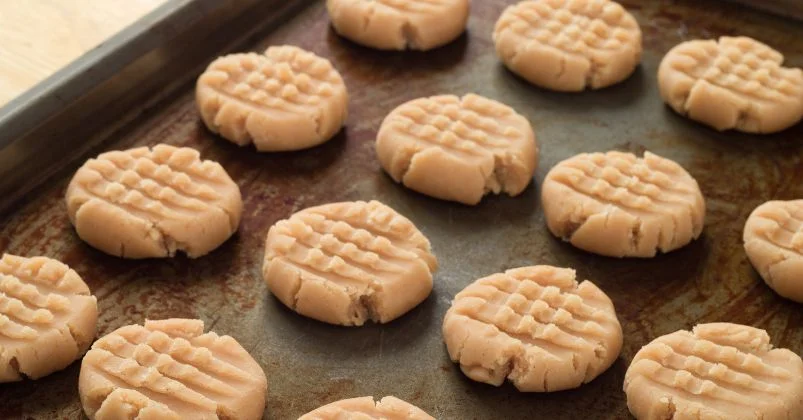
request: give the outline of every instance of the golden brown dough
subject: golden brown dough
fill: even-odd
[[[204,325],[201,320],[181,319],[168,319],[155,321],[146,321],[144,325],[129,325],[120,328],[96,341],[83,360],[78,384],[81,401],[86,415],[94,420],[141,419],[186,419],[201,420],[210,419],[254,420],[262,418],[266,400],[267,381],[263,370],[241,345],[231,336],[219,336],[213,332],[203,333]]]
[[[444,95],[416,99],[400,105],[384,119],[377,136],[376,149],[379,160],[386,172],[397,182],[403,183],[406,187],[433,197],[472,205],[478,203],[485,194],[505,192],[513,197],[519,194],[530,184],[537,165],[538,149],[532,127],[526,119],[504,104],[473,94],[462,96]]]
[[[97,302],[87,286],[76,272],[61,262],[45,257],[25,258],[4,253],[0,261],[0,383],[21,380],[25,377],[36,379],[65,368],[82,355],[95,337],[97,317]]]
[[[298,420],[434,420],[434,418],[419,408],[392,396],[387,396],[376,402],[373,397],[363,397],[347,399],[334,402],[321,407],[300,417]]]
[[[508,68],[533,84],[556,91],[580,91],[586,89],[598,89],[621,82],[631,74],[639,63],[642,51],[640,27],[634,18],[618,3],[607,0],[527,0],[508,7],[497,21],[493,36],[498,55]]]
[[[469,15],[469,0],[327,0],[327,8],[334,29],[340,35],[362,45],[383,50],[429,50],[447,44],[460,36],[465,30]]]
[[[444,319],[443,334],[451,360],[459,363],[462,371],[473,380],[499,386],[508,378],[520,391],[549,392],[575,388],[594,379],[608,368],[617,358],[622,346],[622,331],[611,300],[590,281],[577,282],[574,270],[547,266],[533,266],[514,269],[477,280],[458,293]]]
[[[177,251],[182,251],[192,258],[200,257],[212,251],[229,238],[238,228],[242,209],[242,200],[239,188],[219,163],[200,159],[199,151],[184,147],[180,148],[161,144],[152,148],[141,147],[124,151],[107,152],[87,161],[75,174],[66,192],[66,200],[69,217],[80,238],[98,249],[109,254],[126,258],[173,257]]]
[[[698,324],[691,332],[683,330],[659,337],[642,348],[635,356],[625,375],[624,387],[630,412],[639,420],[686,419],[715,420],[795,420],[803,418],[803,362],[799,356],[787,349],[773,349],[766,331],[748,326],[728,323]]]
[[[791,200],[789,201],[769,201],[756,208],[747,219],[743,234],[744,246],[749,260],[767,284],[780,295],[803,304],[803,200]]]
[[[696,181],[677,163],[648,152],[641,159],[630,153],[613,152],[580,154],[559,163],[548,172],[542,187],[542,203],[548,227],[553,234],[584,250],[606,256],[621,257],[654,257],[658,251],[668,252],[684,246],[701,235],[705,213],[705,202]]]
[[[263,276],[271,292],[284,304],[298,313],[327,323],[350,326],[361,326],[368,320],[380,323],[387,323],[409,311],[423,301],[432,291],[432,273],[437,269],[437,261],[430,249],[430,243],[411,222],[386,205],[376,201],[366,201],[334,203],[308,208],[278,222],[270,229],[266,240]]]
[[[303,149],[318,145],[332,138],[344,125],[348,112],[348,93],[342,77],[328,60],[297,47],[285,45],[269,47],[264,54],[249,53],[231,54],[214,60],[196,82],[196,102],[205,125],[212,131],[234,143],[243,146],[253,143],[258,151],[287,151]]]
[[[782,54],[766,45],[748,37],[722,37],[717,40],[694,40],[681,43],[668,52],[661,62],[658,73],[658,79],[661,96],[676,112],[719,130],[733,129],[750,133],[770,133],[782,130],[795,124],[803,117],[803,73],[800,69],[782,67],[784,59]]]

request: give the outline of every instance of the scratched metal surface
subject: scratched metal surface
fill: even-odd
[[[67,181],[80,162],[71,162],[52,183],[35,191],[0,222],[0,252],[56,257],[78,270],[100,300],[99,334],[148,318],[199,317],[218,332],[236,337],[264,368],[270,383],[265,419],[290,419],[333,400],[364,395],[396,395],[443,419],[616,419],[628,417],[622,386],[623,375],[635,351],[655,337],[699,322],[732,321],[768,329],[775,344],[803,353],[803,307],[777,297],[760,280],[744,256],[740,238],[743,224],[750,210],[765,200],[803,197],[803,126],[775,135],[759,137],[715,132],[677,116],[661,104],[654,79],[659,59],[673,45],[685,39],[741,33],[779,47],[792,65],[803,65],[803,25],[721,3],[630,0],[623,2],[637,17],[644,31],[644,62],[625,83],[597,92],[558,94],[531,87],[505,70],[494,56],[490,35],[495,19],[509,0],[475,0],[468,33],[452,44],[430,53],[385,53],[370,51],[340,39],[329,29],[322,2],[309,8],[275,32],[262,35],[245,48],[258,50],[272,44],[294,43],[331,59],[344,76],[352,97],[347,129],[325,145],[298,153],[260,154],[215,138],[198,121],[191,85],[120,132],[104,149],[168,143],[194,147],[226,168],[242,189],[246,207],[239,233],[212,254],[198,260],[127,261],[107,256],[83,244],[71,229],[62,200]],[[625,345],[618,361],[595,381],[576,390],[547,394],[518,394],[510,384],[497,388],[468,381],[449,360],[441,340],[440,323],[453,295],[477,277],[530,263],[575,267],[581,276],[592,280],[612,297],[625,333]],[[414,311],[387,325],[343,329],[312,321],[290,312],[268,293],[260,275],[264,235],[274,222],[308,206],[334,201],[378,198],[412,219],[430,239],[441,264],[432,295]],[[641,152],[646,149],[680,162],[699,182],[709,205],[703,237],[679,251],[647,260],[623,260],[598,257],[574,249],[548,235],[540,209],[538,186],[551,165],[575,153],[613,149]],[[528,117],[535,127],[542,151],[535,182],[518,198],[492,197],[473,208],[434,200],[403,189],[382,173],[373,152],[373,138],[383,116],[396,105],[413,97],[443,93],[474,92],[504,101]],[[79,368],[79,363],[39,381],[0,385],[0,418],[82,418],[76,387]]]

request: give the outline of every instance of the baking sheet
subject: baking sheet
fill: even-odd
[[[80,242],[69,223],[62,198],[67,182],[81,160],[72,161],[48,183],[13,204],[0,222],[0,251],[29,256],[45,255],[62,260],[79,272],[99,299],[101,335],[126,324],[167,317],[199,317],[218,333],[235,336],[264,368],[270,384],[265,419],[291,419],[328,402],[361,395],[396,395],[443,419],[628,419],[622,385],[625,369],[637,350],[655,337],[702,322],[731,321],[767,329],[775,344],[803,354],[803,312],[800,305],[779,298],[761,282],[744,255],[740,237],[748,213],[764,200],[803,198],[803,127],[799,125],[778,135],[756,136],[716,132],[675,115],[660,101],[654,76],[661,57],[674,44],[691,38],[746,34],[780,48],[791,65],[803,66],[803,25],[725,4],[687,1],[622,1],[642,24],[645,52],[641,67],[623,84],[598,91],[575,94],[554,93],[532,87],[505,70],[495,57],[490,35],[496,18],[510,1],[474,1],[468,33],[453,43],[430,53],[395,53],[371,51],[339,38],[330,30],[322,1],[311,5],[274,31],[267,27],[242,48],[258,51],[275,44],[293,43],[330,59],[343,75],[352,95],[347,128],[325,145],[303,152],[263,154],[225,142],[205,130],[195,109],[192,82],[114,134],[108,142],[83,155],[83,159],[101,151],[165,142],[199,149],[204,157],[219,161],[241,187],[245,204],[240,232],[213,253],[200,259],[129,261],[107,256]],[[577,390],[545,394],[520,394],[510,384],[497,388],[467,380],[449,360],[441,339],[440,324],[454,294],[478,277],[530,263],[575,267],[580,277],[592,280],[613,298],[626,337],[621,356],[606,373]],[[272,223],[300,209],[330,201],[379,199],[410,218],[429,237],[440,262],[432,295],[414,310],[388,325],[347,328],[330,326],[298,316],[269,295],[261,277],[264,237]],[[612,149],[639,152],[648,150],[679,162],[697,179],[707,200],[706,228],[701,238],[683,249],[648,260],[614,259],[587,254],[551,237],[545,226],[539,202],[539,184],[550,167],[574,153]],[[475,208],[431,199],[400,187],[382,172],[372,150],[375,133],[384,115],[401,102],[424,95],[473,92],[503,101],[531,119],[542,151],[535,181],[520,197],[489,197]],[[82,418],[77,392],[78,362],[42,380],[0,385],[0,418]]]
[[[729,0],[734,2],[743,4],[745,6],[765,11],[789,18],[797,19],[803,21],[803,3],[799,0]]]

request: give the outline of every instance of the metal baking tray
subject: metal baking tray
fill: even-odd
[[[764,200],[803,198],[803,125],[775,135],[757,136],[716,132],[674,114],[660,101],[655,76],[660,57],[672,46],[684,40],[738,34],[754,37],[780,49],[792,66],[803,66],[803,24],[723,2],[622,0],[642,25],[645,51],[641,66],[624,83],[598,91],[570,94],[549,92],[529,85],[506,70],[495,57],[490,33],[507,0],[474,0],[468,32],[449,45],[428,53],[372,51],[341,39],[331,31],[322,1],[174,1],[112,41],[108,51],[68,69],[37,97],[25,96],[0,112],[0,208],[0,251],[29,256],[44,255],[62,260],[80,272],[100,301],[99,334],[148,318],[199,317],[218,333],[235,336],[263,367],[270,382],[265,419],[291,419],[328,402],[361,395],[396,395],[443,419],[617,419],[629,417],[622,387],[624,372],[636,351],[655,337],[702,322],[731,321],[767,329],[775,344],[803,354],[803,311],[799,305],[778,297],[762,282],[744,255],[740,233],[748,213]],[[579,276],[597,283],[614,301],[626,338],[621,356],[605,374],[576,390],[544,394],[521,394],[508,384],[498,388],[469,381],[449,359],[441,338],[441,320],[453,296],[474,279],[509,268],[535,263],[577,268]],[[348,328],[327,325],[293,314],[269,294],[261,278],[264,239],[269,226],[299,209],[329,201],[379,199],[409,217],[430,239],[440,262],[432,295],[414,310],[390,324]],[[100,152],[162,142],[198,148],[205,158],[218,160],[239,184],[246,204],[238,235],[204,258],[131,261],[107,256],[81,242],[69,224],[63,200],[66,183],[83,160]],[[578,152],[611,150],[648,151],[679,161],[698,181],[707,200],[706,228],[701,238],[677,251],[651,259],[612,259],[581,252],[549,235],[539,204],[539,183],[552,165]],[[374,155],[374,135],[384,115],[401,102],[424,95],[475,92],[511,105],[533,122],[542,151],[535,181],[520,197],[488,197],[475,208],[432,199],[398,186],[382,171]],[[193,82],[205,64],[221,53],[293,43],[330,59],[343,75],[352,95],[347,127],[331,141],[305,152],[263,154],[222,141],[203,127],[194,105]],[[82,418],[77,389],[79,362],[41,380],[0,385],[0,418]],[[84,90],[76,81],[97,82]]]
[[[799,0],[729,0],[738,3],[740,3],[746,6],[783,16],[794,18],[799,20],[803,20],[803,3]]]

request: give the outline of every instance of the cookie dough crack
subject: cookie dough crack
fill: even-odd
[[[229,233],[232,234],[237,231],[238,225],[237,216],[222,205],[217,204],[213,207],[223,212],[229,220],[229,226],[230,228]]]
[[[292,292],[290,294],[293,298],[292,305],[290,306],[293,311],[297,311],[298,303],[300,299],[300,291],[304,281],[305,281],[301,272],[296,270],[296,277],[293,283],[294,284]],[[274,259],[270,259],[268,264],[272,264]]]
[[[484,179],[483,194],[490,192],[497,194],[504,188],[503,182],[499,174],[502,170],[497,161],[495,161],[494,166],[490,172],[486,174],[481,174]],[[481,171],[482,173],[481,168],[477,168]]]
[[[747,130],[748,126],[751,121],[750,115],[753,109],[753,103],[748,101],[742,106],[738,106],[735,110],[736,115],[723,124],[716,125],[706,122],[709,125],[720,131],[735,129],[738,130]],[[691,112],[691,107],[689,104],[689,99],[693,92],[703,86],[710,89],[723,90],[727,90],[716,84],[711,83],[704,79],[697,79],[688,90],[684,92],[680,100],[681,104],[681,115],[689,117]],[[756,133],[763,133],[760,120],[756,120],[755,123],[757,127]],[[732,103],[726,103],[725,106],[737,106]]]
[[[643,220],[637,217],[634,224],[631,226],[631,230],[630,243],[632,252],[637,252],[638,249],[643,236],[642,234]]]
[[[482,174],[485,181],[483,188],[483,195],[489,192],[496,194],[503,192],[511,196],[518,194],[521,187],[511,180],[510,174],[515,173],[515,168],[523,166],[515,157],[508,153],[502,154],[497,154],[493,155],[494,161],[494,168],[487,174]]]
[[[397,172],[401,174],[396,178],[391,172],[391,176],[399,182],[405,183],[405,179],[409,172],[413,171],[414,162],[417,156],[425,152],[425,149],[418,149],[410,148],[401,151],[401,157],[396,159],[398,159],[401,161],[401,169]]]
[[[381,323],[383,319],[378,306],[377,294],[380,292],[381,286],[380,282],[376,279],[372,279],[365,289],[357,293],[349,294],[352,301],[350,312],[352,315],[352,319],[357,326],[363,325],[366,321],[370,321],[374,323]]]
[[[375,291],[372,289],[369,293],[360,295],[357,301],[361,311],[367,319],[375,323],[381,322],[381,316],[377,310],[377,303],[375,299]]]
[[[164,232],[157,224],[153,224],[152,229],[158,232],[162,240],[162,248],[164,249],[165,255],[170,256],[170,257],[174,256],[177,248],[177,243]]]
[[[409,49],[417,49],[418,43],[416,40],[418,37],[416,32],[416,28],[408,21],[405,21],[400,30],[400,36],[404,43],[404,48]]]
[[[69,335],[76,348],[77,351],[80,351],[80,348],[89,340],[81,340],[80,335],[74,327],[73,325],[67,323],[66,327],[66,331],[62,332]],[[91,340],[91,338],[88,339]]]
[[[607,354],[607,351],[604,343],[599,340],[595,340],[595,345],[593,350],[595,359],[589,362],[586,367],[584,374],[584,378],[583,382],[588,383],[599,375],[597,371],[600,367]]]
[[[377,5],[373,3],[369,9],[368,13],[363,16],[362,26],[362,30],[364,33],[367,32],[369,26],[376,12],[376,9]]]
[[[518,57],[521,53],[521,47],[512,50],[508,53],[506,55],[504,58],[508,61],[512,63],[516,62]]]
[[[593,89],[597,87],[595,81],[598,75],[600,70],[604,64],[596,60],[593,55],[592,55],[587,58],[589,64],[589,68],[585,76],[585,84],[584,89],[589,88]]]
[[[662,253],[666,253],[671,251],[677,248],[677,243],[676,245],[678,231],[677,233],[679,223],[678,222],[677,217],[673,211],[670,219],[672,223],[671,236],[668,247],[663,247],[659,241],[658,244],[658,248]]]
[[[558,235],[564,242],[571,242],[575,234],[588,222],[589,216],[585,216],[584,206],[582,202],[579,202],[573,207],[571,212],[569,212],[565,219],[560,222],[561,230]]]
[[[675,416],[676,410],[676,406],[674,403],[673,397],[671,395],[667,397],[667,402],[666,407],[667,411],[667,415],[666,419],[669,420],[673,420]]]
[[[746,106],[747,107],[739,108],[736,120],[732,128],[740,130],[747,130],[747,124],[749,121],[749,115],[753,108],[752,103],[748,102]],[[758,128],[757,132],[762,133],[760,120],[756,121]]]
[[[791,258],[783,252],[779,252],[778,255],[781,258],[776,258],[768,265],[766,269],[766,273],[760,273],[766,282],[771,288],[775,289],[776,285],[776,280],[772,273],[773,273],[773,268],[780,264],[785,262]]]
[[[24,372],[23,372],[19,362],[16,356],[12,356],[9,360],[9,365],[10,373],[16,377],[26,381],[31,378]]]
[[[146,237],[150,237],[152,232],[156,231],[161,239],[162,247],[166,256],[172,257],[175,256],[177,251],[180,251],[192,258],[193,254],[188,251],[188,246],[176,240],[160,227],[158,223],[152,223],[151,227],[146,233]]]
[[[555,76],[555,80],[560,81],[564,74],[566,73],[567,61],[565,56],[562,56],[559,62],[559,66],[558,71]]]
[[[573,220],[573,217],[568,218],[565,223],[562,224],[565,230],[561,236],[562,239],[567,242],[571,242],[576,233],[589,221],[589,217],[582,216],[577,220]]]

